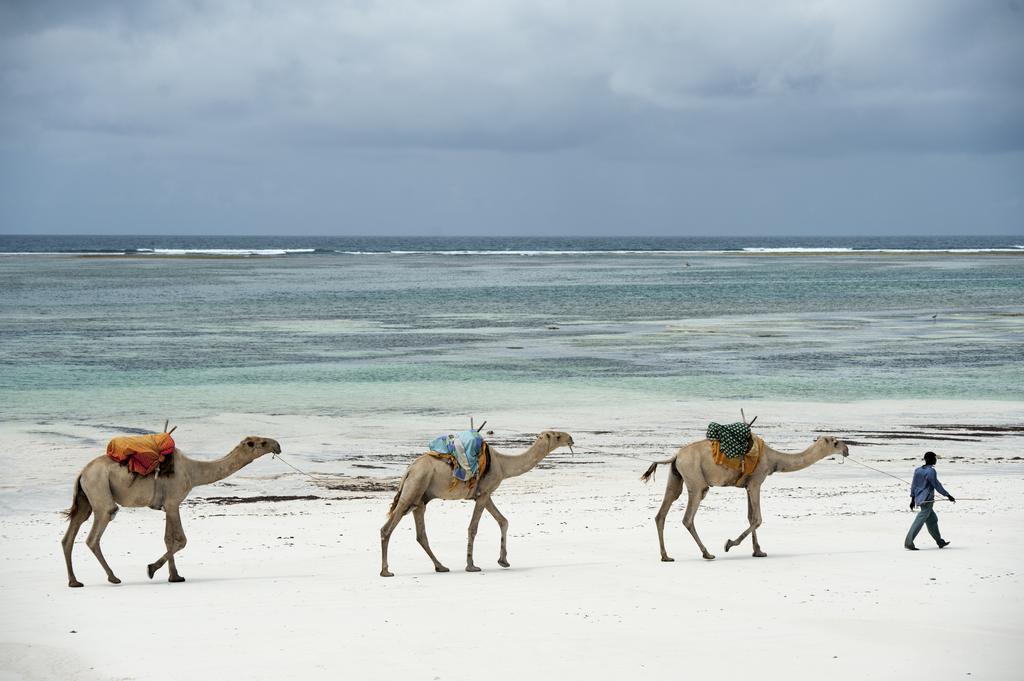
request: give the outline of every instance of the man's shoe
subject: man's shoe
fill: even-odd
[[[937,542],[938,548],[940,548],[941,549],[950,544],[950,542],[944,540],[940,540]]]
[[[905,549],[912,551],[916,551],[919,550],[915,545],[911,544],[907,544],[906,546],[905,544]]]

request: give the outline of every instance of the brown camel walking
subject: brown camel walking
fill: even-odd
[[[480,572],[473,560],[473,548],[478,525],[483,511],[487,510],[499,524],[501,535],[499,565],[509,567],[506,548],[508,522],[495,506],[491,496],[504,479],[524,474],[533,468],[552,451],[562,446],[573,446],[573,438],[565,432],[543,431],[530,448],[518,455],[504,455],[490,447],[490,465],[483,478],[473,486],[463,483],[452,485],[453,478],[450,466],[444,461],[427,454],[422,455],[412,462],[403,476],[388,515],[388,520],[381,529],[382,565],[380,575],[386,577],[394,576],[388,569],[387,553],[390,536],[404,515],[412,511],[416,525],[416,539],[433,563],[436,572],[449,572],[448,568],[441,564],[430,549],[425,530],[425,508],[432,499],[458,500],[473,499],[475,503],[468,531],[467,558],[466,572]]]
[[[266,453],[281,453],[280,446],[276,440],[250,435],[225,456],[213,461],[191,459],[175,448],[173,455],[174,473],[166,477],[135,477],[127,468],[104,454],[90,461],[75,480],[72,505],[66,514],[70,523],[62,541],[70,588],[84,586],[75,577],[72,565],[72,551],[79,528],[92,513],[96,514],[86,542],[106,573],[109,583],[121,583],[107,563],[100,548],[100,541],[104,531],[120,507],[148,507],[154,499],[161,498],[166,517],[165,528],[165,553],[148,567],[149,578],[167,562],[170,574],[168,582],[181,582],[185,580],[177,572],[174,555],[185,547],[187,541],[181,522],[179,506],[195,486],[209,484],[227,477]]]
[[[666,553],[664,538],[664,523],[671,506],[680,495],[684,484],[688,491],[688,500],[682,523],[697,543],[705,559],[711,560],[716,557],[709,553],[701,541],[694,526],[694,518],[701,502],[711,487],[732,487],[740,480],[741,472],[714,462],[710,440],[704,439],[680,448],[674,457],[653,463],[642,476],[641,480],[648,481],[659,465],[671,464],[664,500],[655,518],[659,541],[662,561],[674,561]],[[803,469],[832,454],[848,455],[848,446],[833,436],[821,436],[808,449],[798,454],[785,454],[766,446],[758,464],[745,483],[748,503],[748,527],[734,540],[726,540],[725,551],[740,544],[750,533],[753,544],[753,557],[766,557],[758,542],[756,530],[761,525],[760,490],[767,476],[777,472],[790,472]]]

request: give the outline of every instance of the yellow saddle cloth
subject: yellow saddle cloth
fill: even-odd
[[[717,464],[722,465],[741,472],[741,481],[754,471],[764,451],[765,445],[763,438],[751,434],[752,444],[750,449],[744,456],[731,458],[722,451],[718,440],[710,440],[712,449],[713,461]]]
[[[173,454],[175,447],[175,442],[169,433],[159,433],[146,435],[116,437],[109,442],[106,453],[112,459],[127,466],[131,472],[144,476],[148,475]]]

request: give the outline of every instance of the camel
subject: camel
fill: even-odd
[[[449,572],[448,568],[440,563],[429,546],[425,528],[425,512],[427,504],[433,499],[456,500],[474,500],[475,504],[468,529],[467,559],[466,572],[479,572],[480,568],[474,564],[473,555],[474,542],[482,512],[486,509],[499,524],[501,535],[500,553],[498,564],[505,568],[509,567],[506,545],[508,521],[497,509],[491,497],[504,479],[524,474],[531,470],[551,452],[562,446],[572,447],[574,440],[567,432],[543,431],[528,449],[517,455],[504,455],[490,447],[490,465],[483,478],[472,485],[460,482],[454,485],[452,471],[447,462],[427,454],[422,455],[411,463],[402,478],[388,513],[388,520],[381,529],[382,566],[380,574],[383,578],[393,576],[388,567],[387,553],[390,536],[403,517],[411,510],[416,524],[416,539],[433,563],[436,572]]]
[[[675,560],[666,553],[664,538],[664,524],[670,507],[680,495],[684,482],[688,491],[688,500],[682,523],[696,542],[704,559],[712,560],[716,557],[709,553],[696,532],[694,518],[701,502],[711,487],[735,487],[741,476],[740,471],[713,462],[711,441],[706,439],[681,447],[674,457],[653,463],[641,477],[646,482],[651,478],[659,465],[672,464],[663,502],[655,518],[658,534],[662,561],[669,562]],[[724,548],[726,552],[739,545],[749,533],[752,537],[754,558],[768,555],[760,548],[756,530],[761,525],[760,490],[766,478],[776,472],[790,472],[803,469],[830,455],[837,454],[848,456],[848,446],[833,436],[820,436],[809,448],[798,454],[788,454],[776,451],[766,445],[757,465],[745,482],[748,504],[748,527],[734,540],[727,540]]]
[[[95,518],[86,542],[104,570],[110,583],[120,583],[103,556],[100,545],[102,534],[120,507],[148,507],[157,497],[155,491],[162,495],[162,508],[165,512],[165,553],[155,562],[147,566],[149,579],[167,562],[169,571],[169,583],[186,581],[176,570],[174,555],[185,547],[187,541],[181,522],[179,506],[195,486],[208,484],[224,479],[266,453],[281,453],[277,440],[250,435],[224,457],[211,461],[191,459],[176,448],[173,453],[174,473],[158,479],[154,476],[136,477],[125,467],[104,454],[87,463],[75,481],[73,501],[66,514],[70,524],[62,540],[63,549],[70,587],[83,587],[73,573],[72,550],[80,526],[95,512]]]

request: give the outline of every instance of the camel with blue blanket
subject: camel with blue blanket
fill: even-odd
[[[393,576],[388,567],[388,546],[391,535],[403,517],[412,511],[416,527],[416,539],[433,563],[436,572],[450,571],[435,556],[428,543],[425,527],[425,512],[427,504],[434,499],[474,501],[474,506],[468,530],[466,572],[477,572],[481,569],[474,564],[473,548],[479,522],[484,509],[493,516],[501,530],[499,565],[509,567],[506,545],[508,521],[498,510],[491,497],[504,479],[527,473],[556,448],[574,445],[573,438],[565,432],[543,431],[528,449],[517,455],[505,455],[474,437],[471,432],[436,439],[430,444],[431,451],[420,456],[411,463],[402,478],[388,513],[388,520],[380,530],[382,558],[381,577]],[[474,453],[477,458],[475,472],[471,465]],[[470,464],[468,472],[464,464]]]
[[[734,540],[726,540],[725,551],[740,544],[750,533],[753,544],[753,557],[763,557],[767,555],[759,545],[756,530],[761,525],[760,490],[767,477],[776,472],[790,472],[803,469],[830,455],[848,456],[848,445],[833,436],[820,436],[805,450],[797,454],[787,454],[768,447],[763,440],[750,432],[749,423],[723,424],[711,423],[707,431],[706,438],[681,447],[673,457],[652,463],[640,479],[650,481],[659,465],[670,465],[670,473],[663,502],[655,518],[662,561],[673,561],[666,552],[664,540],[664,523],[671,506],[680,497],[684,483],[688,491],[688,500],[682,523],[696,542],[704,559],[711,560],[716,557],[709,553],[696,532],[694,518],[700,504],[711,487],[743,487],[747,490],[748,510],[748,527]]]

